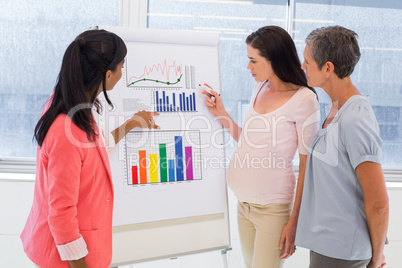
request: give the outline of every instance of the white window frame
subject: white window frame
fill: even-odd
[[[120,25],[126,27],[147,28],[148,4],[148,0],[120,0],[121,13],[120,21]]]
[[[30,181],[34,180],[35,168],[35,158],[0,158],[0,180],[9,180],[9,179],[21,181]],[[148,0],[120,0],[121,14],[120,21],[120,25],[126,27],[147,28],[148,4]],[[402,167],[385,167],[383,170],[387,185],[390,184],[397,183],[397,187],[399,188],[402,181]],[[293,36],[294,15],[295,5],[295,0],[288,0],[287,25],[287,29],[291,36]],[[298,166],[295,166],[295,170],[298,171]]]

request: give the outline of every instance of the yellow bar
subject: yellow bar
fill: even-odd
[[[149,154],[150,166],[150,182],[153,183],[158,183],[158,167],[157,162],[158,164],[157,158],[157,154]]]

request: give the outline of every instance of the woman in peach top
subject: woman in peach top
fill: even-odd
[[[33,204],[21,237],[25,253],[39,267],[45,268],[72,267],[89,267],[106,268],[110,266],[112,255],[112,215],[114,195],[109,163],[105,147],[92,113],[93,105],[99,113],[101,106],[98,100],[98,95],[103,92],[107,101],[111,105],[106,91],[112,90],[122,75],[122,69],[127,50],[123,40],[113,33],[102,30],[90,30],[81,34],[70,44],[65,53],[56,86],[43,115],[36,126],[34,135],[38,145],[36,164],[36,174]],[[133,127],[155,127],[152,113],[142,111],[111,133],[117,143]]]
[[[227,113],[219,95],[213,90],[210,95],[206,91],[202,92],[207,95],[207,105],[211,113],[215,115],[238,143],[237,148],[232,157],[227,174],[227,179],[229,186],[238,199],[238,221],[241,246],[246,267],[260,268],[275,268],[282,267],[285,259],[292,255],[295,249],[294,242],[299,210],[308,146],[318,127],[318,102],[314,89],[308,87],[306,77],[302,70],[293,40],[285,30],[276,26],[266,26],[250,34],[246,40],[249,63],[247,67],[256,81],[243,128],[239,127]],[[297,149],[300,157],[298,183],[295,199],[295,178],[292,162]]]

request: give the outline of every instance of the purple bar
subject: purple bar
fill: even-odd
[[[185,148],[185,156],[186,174],[186,180],[193,180],[193,170],[192,153],[192,147],[190,146],[186,147]]]

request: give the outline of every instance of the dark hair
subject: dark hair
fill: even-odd
[[[270,61],[271,65],[276,76],[284,82],[307,87],[316,94],[314,88],[308,86],[306,76],[304,72],[301,68],[301,64],[297,52],[295,45],[291,37],[283,28],[276,26],[265,26],[250,34],[246,39],[246,43],[254,48],[259,50],[260,55]]]
[[[306,44],[311,45],[311,55],[320,70],[327,61],[334,63],[334,71],[337,76],[342,79],[351,75],[361,56],[359,46],[357,40],[357,33],[341,26],[330,26],[326,27],[322,27],[312,31],[306,38]]]
[[[68,114],[70,110],[78,105],[84,104],[85,108],[77,110],[73,115],[72,120],[75,125],[87,133],[88,140],[93,141],[96,135],[94,127],[95,123],[92,114],[92,107],[95,106],[98,114],[102,108],[102,106],[97,98],[99,88],[102,82],[104,95],[108,104],[112,106],[111,102],[107,95],[105,82],[107,70],[115,71],[119,63],[124,60],[127,53],[127,49],[122,39],[115,34],[104,30],[89,30],[80,34],[76,38],[68,47],[64,55],[60,71],[53,95],[50,106],[40,119],[35,127],[34,136],[39,146],[42,146],[43,142],[50,127],[59,114]]]

